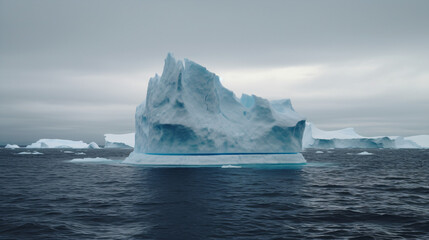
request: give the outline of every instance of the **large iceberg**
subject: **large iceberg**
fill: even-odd
[[[36,142],[25,147],[28,148],[88,148],[88,144],[82,141],[65,140],[61,139],[41,139]]]
[[[313,124],[307,121],[303,139],[303,148],[373,148],[419,148],[420,146],[410,139],[396,136],[366,137],[362,136],[355,132],[354,128],[347,128],[338,130],[328,131],[322,130],[318,128]]]
[[[106,134],[104,135],[105,139],[105,148],[134,148],[135,142],[135,133],[129,133],[125,134]]]
[[[176,61],[170,53],[166,59],[162,75],[150,79],[145,102],[136,108],[136,129],[134,150],[125,161],[129,163],[156,164],[186,164],[190,165],[221,164],[283,163],[302,163],[306,161],[300,153],[302,146],[302,137],[305,126],[305,120],[294,111],[288,99],[271,103],[267,100],[256,96],[243,95],[239,100],[233,92],[223,87],[218,76],[210,72],[204,67],[190,60]]]

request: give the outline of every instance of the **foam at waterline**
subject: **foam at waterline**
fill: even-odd
[[[191,165],[195,166],[212,165],[250,164],[305,164],[306,162],[301,153],[276,153],[264,154],[260,153],[254,154],[245,154],[241,153],[229,154],[148,154],[132,152],[123,162],[129,164],[156,165]]]

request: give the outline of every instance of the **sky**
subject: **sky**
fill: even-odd
[[[223,85],[233,91],[239,96],[243,93],[253,94],[270,99],[291,98],[295,110],[321,129],[328,130],[352,127],[363,136],[419,135],[429,133],[429,1],[403,0],[354,1],[350,0],[330,1],[253,1],[249,0],[185,1],[80,1],[44,0],[38,1],[0,0],[0,144],[12,143],[28,144],[42,138],[55,138],[90,141],[104,144],[103,133],[126,133],[134,131],[134,110],[145,98],[149,77],[162,73],[165,56],[170,52],[178,59],[187,58],[202,65],[219,76]]]

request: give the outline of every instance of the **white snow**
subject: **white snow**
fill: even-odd
[[[91,163],[108,162],[112,162],[114,161],[109,159],[97,157],[95,158],[88,158],[74,159],[70,160],[70,162],[81,163]]]
[[[366,151],[362,151],[364,152],[357,153],[357,155],[373,155],[373,153],[370,153]]]
[[[88,148],[88,144],[87,144],[82,141],[65,140],[61,139],[41,139],[36,142],[29,145],[25,148]]]
[[[20,148],[18,145],[14,144],[8,144],[4,147],[7,149],[15,149]]]
[[[319,154],[325,153],[322,151],[317,151],[314,153]]]
[[[86,155],[86,153],[82,152],[79,152],[75,153],[75,155]]]
[[[63,151],[63,153],[67,153],[68,154],[75,153],[71,151]]]
[[[223,87],[218,76],[210,72],[204,67],[189,60],[177,61],[169,54],[166,59],[162,75],[150,79],[147,91],[146,101],[136,108],[136,130],[134,151],[126,161],[134,163],[157,164],[234,164],[238,162],[261,163],[282,163],[290,158],[292,162],[306,162],[301,154],[279,155],[272,154],[264,155],[266,153],[296,153],[301,151],[302,137],[305,126],[305,120],[294,111],[289,100],[270,101],[256,96],[243,95],[240,101],[233,92]],[[208,154],[219,153],[231,153],[244,155],[167,156],[153,155],[150,154],[199,154],[202,153]],[[251,153],[255,155],[245,155]]]
[[[126,134],[104,134],[105,140],[105,148],[134,148],[135,142],[135,133],[128,133]]]
[[[406,140],[409,140],[414,142],[420,146],[420,147],[425,148],[429,148],[429,135],[419,135],[415,136],[412,136],[403,138]]]
[[[39,155],[44,154],[36,151],[32,151],[34,152],[21,152],[17,154],[26,155]]]

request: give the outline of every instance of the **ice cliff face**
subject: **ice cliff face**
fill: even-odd
[[[256,96],[243,95],[241,99],[236,98],[233,92],[223,87],[218,76],[210,72],[206,68],[191,61],[185,59],[184,63],[177,61],[169,54],[166,59],[162,75],[149,79],[146,102],[136,108],[136,120],[135,153],[178,154],[219,153],[288,153],[301,151],[301,142],[305,124],[303,118],[296,114],[288,100],[272,102]]]

